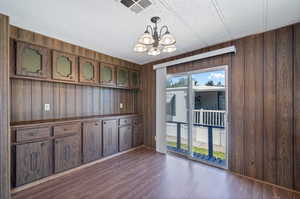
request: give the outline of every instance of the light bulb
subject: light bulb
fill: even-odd
[[[149,51],[148,50],[148,55],[156,56],[160,54],[160,50],[156,47],[151,47]]]
[[[166,46],[163,48],[163,52],[170,53],[176,51],[176,46],[174,45],[169,45],[171,46]]]
[[[169,33],[167,33],[163,35],[160,41],[161,44],[164,45],[170,45],[175,43],[176,41],[174,37]]]
[[[144,45],[139,43],[135,45],[134,50],[136,52],[143,52],[147,51],[147,47]]]
[[[147,32],[146,32],[140,37],[139,42],[145,45],[149,45],[154,43],[154,40],[151,34]]]

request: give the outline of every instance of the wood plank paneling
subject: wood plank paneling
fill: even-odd
[[[277,112],[276,116],[277,142],[276,149],[277,147],[277,162],[278,184],[286,187],[293,188],[293,42],[293,36],[292,27],[290,26],[285,28],[279,29],[277,32],[277,46],[276,50],[277,58],[277,68],[276,77],[277,87],[276,85]]]
[[[66,87],[66,116],[69,117],[75,117],[76,115],[76,102],[75,89],[75,85],[67,84]]]
[[[294,101],[294,119],[295,117],[294,124],[294,171],[295,175],[294,176],[295,188],[300,191],[300,138],[300,24],[298,24],[294,26],[294,45],[295,43],[294,50]]]
[[[10,145],[9,114],[10,99],[9,92],[10,94],[9,88],[10,84],[9,77],[9,17],[4,15],[0,14],[0,47],[1,45],[0,52],[0,183],[0,199],[10,199]]]
[[[84,87],[76,85],[75,87],[76,91],[75,90],[76,102],[76,116],[79,117],[83,115],[83,111],[82,102],[83,98],[82,100],[82,95],[83,97],[82,88]]]
[[[66,86],[68,85],[64,84],[59,84],[59,105],[58,103],[59,111],[59,117],[62,118],[66,118],[67,116],[66,111],[67,103]]]
[[[51,85],[53,85],[53,112],[54,118],[60,118],[60,85],[59,83],[55,83]],[[13,117],[12,120],[13,121],[15,121]],[[16,121],[18,121],[17,119]]]
[[[119,103],[122,102],[124,107],[120,113],[133,113],[137,112],[137,107],[133,104],[137,102],[134,99],[137,94],[134,90],[125,90],[106,88],[87,86],[75,85],[60,83],[45,82],[32,80],[11,79],[11,83],[12,87],[11,88],[12,103],[11,110],[11,122],[37,120],[66,118],[98,115],[107,114],[120,114]],[[44,104],[50,104],[50,111],[44,111]]]
[[[277,180],[277,167],[276,158],[277,154],[276,147],[276,31],[271,31],[264,34],[264,44],[265,48],[264,49],[264,155],[264,180],[271,182],[276,184]]]
[[[31,116],[32,120],[37,120],[41,118],[42,118],[43,109],[42,100],[42,94],[41,96],[42,90],[42,85],[41,87],[42,82],[38,81],[32,81],[31,84],[31,106],[32,104],[31,112]]]
[[[24,81],[20,80],[11,80],[11,114],[12,122],[14,119],[20,121],[27,120],[31,120],[31,112],[32,114],[31,105],[31,81],[27,80]]]
[[[231,140],[230,153],[231,161],[229,162],[229,166],[232,171],[242,174],[244,174],[244,103],[245,99],[244,98],[245,93],[244,83],[245,85],[244,78],[245,71],[244,66],[244,45],[243,40],[238,40],[233,42],[237,49],[236,58],[232,60],[232,64],[231,69],[232,72],[231,77],[232,81],[231,88],[231,130]]]
[[[245,40],[245,75],[245,96],[244,110],[247,115],[244,121],[244,138],[247,143],[244,147],[245,167],[245,174],[248,176],[257,178],[262,179],[263,160],[262,158],[263,150],[262,146],[263,138],[262,128],[263,110],[263,69],[262,56],[263,39],[262,35],[254,35],[256,36],[247,37]]]
[[[167,73],[175,73],[200,69],[227,64],[230,68],[230,88],[231,92],[230,113],[230,136],[228,141],[230,150],[229,169],[235,172],[260,179],[289,188],[294,188],[300,191],[300,116],[300,55],[300,23],[268,32],[242,38],[231,42],[237,49],[236,54],[215,57],[184,64],[168,67]],[[142,72],[142,89],[141,98],[144,103],[142,107],[145,121],[145,131],[144,142],[147,146],[155,147],[155,73],[152,65],[177,59],[220,48],[230,44],[230,42],[198,50],[144,65]]]

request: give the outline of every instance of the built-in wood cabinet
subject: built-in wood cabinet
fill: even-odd
[[[79,82],[86,83],[92,83],[97,84],[99,81],[99,66],[97,62],[93,60],[88,59],[81,57],[79,59]]]
[[[62,120],[42,124],[38,123],[32,124],[27,123],[12,127],[12,177],[13,187],[23,185],[56,173],[58,173],[78,166],[82,163],[88,163],[99,159],[104,156],[108,156],[143,144],[142,119],[136,115],[125,115],[119,116],[115,116],[90,118],[64,121]]]
[[[110,63],[109,60],[103,60],[104,62],[94,59],[86,57],[82,54],[74,54],[69,51],[65,52],[37,45],[13,39],[10,39],[10,77],[16,79],[28,79],[45,81],[50,82],[63,82],[67,84],[79,84],[84,85],[88,84],[92,86],[103,87],[108,87],[126,89],[138,89],[140,84],[140,72],[138,68],[130,65],[123,65],[119,62]]]
[[[132,146],[135,147],[136,147],[143,144],[144,135],[143,132],[143,128],[142,124],[138,124],[140,125],[134,125],[133,128],[132,135],[133,133],[132,137],[133,139],[132,143],[133,141]]]
[[[130,149],[132,146],[132,126],[130,125],[125,125],[127,126],[123,126],[119,127],[119,151],[124,151]]]
[[[101,63],[100,70],[100,81],[101,85],[112,86],[116,86],[116,70],[114,65],[103,63]]]
[[[40,47],[22,42],[17,42],[16,55],[16,75],[33,77],[44,78],[49,78],[51,69],[50,66],[50,51],[49,49]]]
[[[117,86],[120,87],[129,88],[129,70],[126,68],[122,67],[118,67],[117,70]]]
[[[55,161],[55,173],[57,173],[78,166],[81,162],[81,143],[80,134],[74,135],[55,139],[54,143],[54,147],[55,155],[54,153]]]
[[[130,88],[135,89],[141,88],[140,87],[140,72],[138,71],[130,71],[130,78],[129,76],[130,84]]]
[[[144,137],[143,128],[142,118],[138,117],[139,118],[134,118],[132,121],[133,125],[132,138],[132,143],[133,147],[136,147],[143,144]]]
[[[62,80],[76,82],[77,72],[77,67],[76,56],[74,55],[69,54],[61,52],[55,51],[53,51],[52,62],[52,71],[53,79],[58,80]]]
[[[40,141],[42,142],[26,143],[15,146],[15,174],[16,178],[15,181],[16,187],[42,178],[48,176],[52,173],[53,166],[52,155],[52,141]]]
[[[93,161],[98,159],[102,157],[102,129],[101,120],[95,120],[97,121],[93,121],[85,122],[83,124],[83,162],[85,163]]]
[[[104,120],[103,123],[103,156],[106,156],[114,154],[118,152],[118,131],[117,120]]]

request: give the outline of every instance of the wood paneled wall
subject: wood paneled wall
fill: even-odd
[[[296,24],[268,32],[247,37],[211,47],[195,51],[157,62],[144,65],[143,70],[143,85],[146,86],[142,94],[144,99],[148,100],[144,106],[145,130],[145,144],[151,147],[155,146],[154,138],[155,130],[153,126],[155,122],[155,83],[154,72],[152,68],[154,64],[172,60],[231,45],[235,45],[238,53],[224,55],[184,64],[168,67],[168,73],[174,73],[229,64],[229,88],[230,132],[229,146],[230,150],[229,169],[234,172],[266,181],[289,188],[300,190],[300,101],[300,24]]]
[[[0,145],[0,199],[10,199],[10,141],[9,118],[9,60],[9,17],[4,15],[0,14],[0,86]]]
[[[137,91],[130,90],[95,87],[60,83],[47,82],[31,80],[13,79],[11,81],[11,122],[38,120],[54,119],[100,115],[126,113],[137,113]],[[44,104],[50,104],[50,111],[44,111]],[[120,103],[123,103],[123,109],[120,108]]]

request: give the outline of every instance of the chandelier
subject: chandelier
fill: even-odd
[[[135,45],[134,50],[136,52],[147,52],[148,55],[156,56],[160,54],[162,50],[162,52],[170,53],[175,51],[176,50],[176,46],[175,45],[176,41],[174,37],[170,34],[168,27],[165,25],[160,28],[159,33],[158,30],[157,24],[160,20],[160,17],[151,17],[151,22],[154,23],[154,26],[147,25],[146,29],[144,33],[139,39],[137,44]]]

